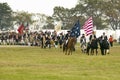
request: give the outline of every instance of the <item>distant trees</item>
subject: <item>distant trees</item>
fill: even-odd
[[[23,26],[27,26],[33,23],[35,21],[32,19],[32,15],[34,15],[24,11],[17,11],[19,12],[14,12],[13,15],[14,23],[16,24],[20,24],[18,25],[23,24],[25,25]]]
[[[104,10],[105,15],[109,18],[107,19],[108,21],[108,22],[114,30],[119,29],[120,29],[120,0],[109,0],[107,3],[106,1],[103,7],[105,7]]]
[[[63,23],[62,29],[71,29],[71,28],[78,19],[79,19],[81,27],[83,25],[87,18],[91,16],[93,17],[94,25],[95,27],[96,25],[97,29],[103,29],[108,27],[109,24],[110,26],[113,30],[120,29],[120,0],[78,0],[78,2],[75,7],[74,7],[70,9],[58,6],[54,7],[54,12],[52,16],[45,16],[45,15],[42,17],[46,17],[45,19],[41,20],[39,20],[44,22],[44,25],[42,25],[44,29],[54,29],[55,23],[56,22],[62,21]],[[35,22],[37,21],[33,20],[33,15],[35,14],[31,14],[27,12],[22,11],[14,12],[12,10],[8,4],[6,3],[0,3],[0,28],[1,30],[5,29],[9,29],[12,28],[14,20],[15,24],[19,24],[23,23],[29,25],[34,23]],[[42,18],[40,17],[39,17],[40,19]],[[44,20],[46,21],[42,21]]]
[[[54,25],[55,27],[54,23],[54,19],[50,16],[46,16],[46,20],[45,23],[46,23],[43,27],[43,29],[54,29]]]
[[[79,4],[81,4],[85,5],[84,13],[88,14],[85,16],[93,16],[94,20],[95,27],[96,25],[98,29],[103,29],[109,26],[107,25],[110,25],[113,30],[116,30],[118,27],[120,30],[120,0],[79,0]]]
[[[13,21],[12,23],[13,20],[12,13],[12,11],[10,7],[7,3],[0,3],[0,30],[9,30],[7,29],[12,28]]]
[[[53,19],[57,21],[62,21],[63,23],[62,29],[70,29],[78,19],[80,19],[81,16],[79,16],[75,15],[75,12],[73,8],[71,9],[66,8],[62,7],[55,7],[54,10]]]
[[[78,2],[74,8],[69,9],[61,7],[55,7],[54,9],[54,13],[53,15],[54,19],[59,21],[59,20],[63,21],[64,27],[66,29],[71,29],[69,28],[73,26],[72,25],[74,22],[75,21],[78,19],[80,20],[81,25],[83,25],[85,21],[88,17],[92,16],[94,21],[94,26],[96,26],[98,30],[99,29],[103,29],[108,27],[109,24],[111,28],[115,30],[118,28],[120,29],[120,0],[78,0]]]

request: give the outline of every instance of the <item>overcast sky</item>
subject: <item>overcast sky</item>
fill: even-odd
[[[75,7],[76,3],[77,5],[77,0],[0,0],[0,2],[7,2],[10,7],[11,7],[13,11],[18,11],[16,10],[20,11],[24,10],[22,11],[27,11],[31,13],[31,12],[34,13],[39,13],[49,15],[51,16],[53,13],[53,8],[56,6],[63,6],[65,8],[70,8]]]

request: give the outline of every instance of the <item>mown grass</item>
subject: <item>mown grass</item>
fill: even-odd
[[[0,80],[119,80],[120,78],[120,48],[119,46],[115,47],[117,46],[113,47],[112,47],[110,51],[111,51],[109,55],[107,54],[106,56],[102,56],[99,50],[99,55],[97,55],[89,56],[82,53],[81,52],[79,47],[76,47],[76,51],[72,53],[74,54],[72,55],[64,55],[61,49],[57,48],[58,49],[53,48],[49,49],[42,49],[39,47],[0,47]]]

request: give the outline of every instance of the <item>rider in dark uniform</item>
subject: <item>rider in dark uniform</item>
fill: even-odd
[[[67,33],[64,37],[63,42],[63,52],[67,46],[68,40],[70,36],[70,31],[67,31]]]
[[[66,34],[64,39],[67,40],[68,40],[68,39],[70,36],[70,31],[67,31],[67,34]]]
[[[94,31],[93,31],[89,38],[90,43],[97,38],[96,37],[96,36]]]
[[[98,46],[97,39],[94,31],[93,31],[89,38],[90,46],[91,50],[91,54],[94,54],[94,49],[96,49],[96,56],[98,52],[98,50],[97,52]]]
[[[103,36],[102,34],[100,44],[101,53],[102,55],[106,55],[106,53],[109,53],[109,42],[107,36],[106,37],[105,32],[103,32]]]

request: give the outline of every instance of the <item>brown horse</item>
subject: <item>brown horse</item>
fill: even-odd
[[[76,42],[76,38],[74,37],[70,37],[68,40],[67,44],[63,44],[63,52],[65,52],[65,55],[70,55],[71,54],[72,56],[72,51],[74,50]]]

